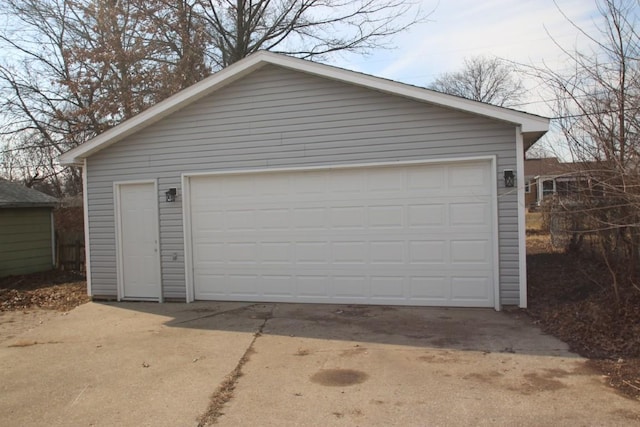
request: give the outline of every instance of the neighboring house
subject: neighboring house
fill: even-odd
[[[525,201],[527,208],[535,208],[539,206],[545,198],[557,195],[563,197],[569,197],[578,192],[581,187],[580,182],[585,180],[577,172],[578,168],[576,163],[561,163],[557,158],[553,157],[552,158],[526,159],[524,163],[525,177]],[[584,169],[584,163],[579,166]]]
[[[8,181],[0,178],[0,277],[38,272],[52,269],[55,261],[54,251],[53,209],[58,201],[54,198],[20,184]]]
[[[524,151],[548,130],[548,119],[325,65],[261,51],[221,71],[59,157],[62,164],[83,167],[87,235],[89,292],[94,296],[130,300],[222,300],[491,307],[498,309],[503,304],[526,306],[524,191],[505,187],[505,176],[524,181]]]

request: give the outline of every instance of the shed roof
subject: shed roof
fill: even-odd
[[[41,192],[17,183],[0,178],[0,208],[36,207],[52,207],[56,205],[57,199]]]
[[[115,127],[63,154],[59,158],[60,163],[66,165],[81,165],[86,158],[134,133],[139,131],[163,118],[269,64],[383,92],[491,118],[511,123],[521,128],[526,149],[548,131],[549,119],[524,112],[496,106],[389,80],[310,61],[260,50],[244,59],[181,91]]]

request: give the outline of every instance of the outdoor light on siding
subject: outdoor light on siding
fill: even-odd
[[[504,183],[505,187],[514,187],[515,183],[515,178],[514,171],[509,169],[503,171],[504,177]]]
[[[176,188],[170,188],[169,190],[165,192],[166,198],[166,202],[175,202],[176,198],[177,190]]]

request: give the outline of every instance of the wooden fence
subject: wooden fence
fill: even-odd
[[[69,271],[85,271],[85,258],[84,237],[83,233],[65,232],[56,232],[56,268]]]

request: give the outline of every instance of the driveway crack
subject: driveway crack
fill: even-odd
[[[242,370],[243,366],[249,361],[250,355],[254,352],[253,348],[258,338],[260,337],[268,321],[272,318],[276,306],[274,303],[268,315],[266,315],[263,321],[254,334],[250,343],[234,368],[225,378],[213,393],[210,398],[210,403],[205,413],[198,418],[198,427],[203,427],[215,424],[220,416],[223,415],[222,408],[233,398],[236,385],[239,378],[243,375]]]

